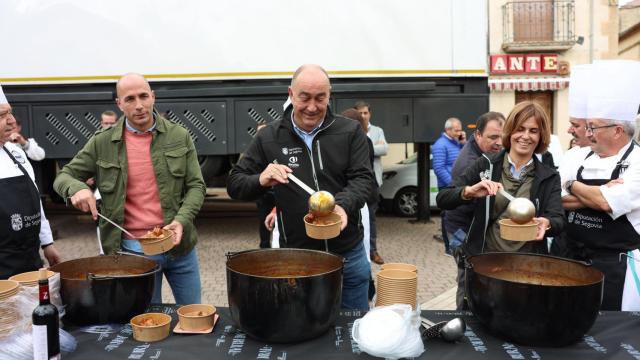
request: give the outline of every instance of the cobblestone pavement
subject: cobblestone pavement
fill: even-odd
[[[403,262],[417,265],[419,277],[418,290],[418,303],[424,303],[447,291],[456,285],[455,279],[456,267],[452,258],[444,255],[444,244],[433,239],[433,235],[440,231],[439,218],[435,215],[429,223],[410,223],[407,219],[381,214],[378,218],[378,250],[386,262]],[[250,209],[238,212],[226,212],[222,211],[211,217],[210,213],[205,213],[197,219],[196,224],[199,236],[199,242],[197,246],[201,272],[203,302],[227,307],[225,253],[231,251],[239,251],[256,248],[259,242],[255,213]],[[56,214],[50,216],[50,222],[59,234],[55,244],[65,260],[98,255],[95,225],[88,215]],[[171,292],[165,280],[163,287],[163,302],[174,303]],[[372,270],[374,274],[380,269],[378,265],[372,264]]]

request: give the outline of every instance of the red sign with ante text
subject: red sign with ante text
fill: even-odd
[[[502,54],[498,55],[490,55],[490,74],[511,74],[534,73],[554,73],[558,71],[558,54]]]

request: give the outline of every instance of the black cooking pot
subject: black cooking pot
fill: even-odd
[[[114,323],[126,323],[134,316],[144,312],[150,303],[154,289],[155,273],[160,270],[160,266],[154,261],[140,256],[114,255],[83,258],[63,262],[49,268],[61,274],[61,295],[66,313],[65,318],[77,325]]]
[[[557,347],[571,344],[582,338],[596,320],[602,299],[604,275],[598,270],[580,262],[550,256],[520,253],[486,253],[466,258],[466,294],[471,310],[484,326],[497,336],[518,344],[530,346],[550,346]]]
[[[314,338],[326,332],[334,322],[340,309],[342,284],[343,258],[322,251],[295,249],[261,249],[232,254],[228,255],[226,266],[228,299],[231,316],[238,327],[250,336],[265,342],[296,342]]]

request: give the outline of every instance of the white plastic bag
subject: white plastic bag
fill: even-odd
[[[420,325],[420,310],[413,311],[411,306],[406,304],[395,304],[393,305],[376,307],[371,310],[363,317],[355,321],[352,330],[352,337],[361,350],[373,356],[392,359],[419,357],[424,351],[424,347],[419,329]]]
[[[13,360],[28,360],[33,359],[33,337],[30,329],[22,330],[14,332],[10,338],[0,339],[0,360],[10,359]],[[69,353],[75,351],[78,344],[74,336],[62,329],[60,329],[59,339],[61,352]]]

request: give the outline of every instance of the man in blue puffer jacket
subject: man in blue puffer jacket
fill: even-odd
[[[433,145],[431,150],[432,156],[433,169],[437,178],[438,188],[441,189],[450,185],[452,181],[451,172],[455,161],[460,151],[466,142],[466,134],[462,129],[462,125],[460,120],[456,118],[448,118],[444,125],[444,131],[440,137]],[[446,214],[442,210],[441,215],[442,238],[445,245],[445,253],[451,256],[451,251],[449,247],[449,243],[445,228]]]

